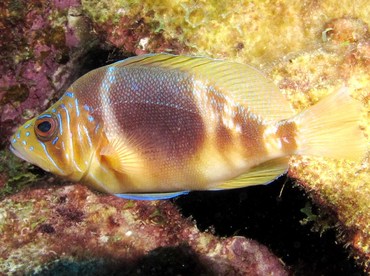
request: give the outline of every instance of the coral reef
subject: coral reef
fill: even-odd
[[[7,138],[16,126],[43,110],[62,93],[67,86],[101,57],[87,54],[93,49],[109,49],[112,62],[117,52],[119,57],[150,52],[172,52],[224,58],[252,64],[261,68],[281,89],[297,112],[315,103],[321,98],[344,85],[348,86],[352,96],[362,102],[364,107],[362,127],[365,135],[370,136],[369,117],[369,73],[370,59],[369,18],[370,6],[366,0],[336,2],[332,0],[316,1],[218,1],[122,1],[83,1],[3,0],[0,5],[0,133]],[[102,233],[97,218],[94,222],[89,212],[80,210],[88,199],[81,198],[81,205],[73,205],[80,213],[61,208],[62,203],[52,202],[61,194],[76,200],[75,192],[79,191],[98,202],[103,219],[109,210],[116,210],[122,202],[107,196],[97,197],[81,187],[49,188],[45,187],[5,198],[2,202],[1,226],[3,240],[1,255],[7,265],[16,260],[18,254],[29,252],[31,257],[29,263],[15,263],[20,266],[41,264],[41,260],[53,261],[52,250],[38,256],[35,254],[55,242],[56,250],[62,246],[55,233],[66,230],[64,234],[72,239],[77,230],[88,235],[84,238],[80,234],[70,248],[83,256],[77,242],[93,242],[92,249],[101,244],[92,233]],[[368,154],[361,163],[355,163],[303,156],[292,158],[289,173],[323,211],[329,213],[336,222],[338,239],[350,248],[353,255],[368,273],[370,273],[370,196],[369,159]],[[3,150],[7,144],[7,139],[0,139],[0,181],[3,197],[38,179],[42,176],[30,166],[18,163]],[[155,206],[173,206],[168,203],[129,203],[142,212]],[[105,253],[111,256],[123,256],[118,249],[110,251],[106,249],[103,253],[92,256],[99,260],[94,264],[98,269]],[[141,248],[140,256],[158,246],[176,246],[180,243],[174,241]],[[191,244],[191,250],[182,248],[181,254],[188,258],[201,253]],[[13,216],[22,228],[11,230],[9,221]],[[49,266],[60,267],[75,260],[65,260],[53,262]],[[228,240],[221,240],[199,233],[215,240],[225,248]],[[22,251],[11,252],[11,247],[23,244]],[[29,240],[31,236],[39,242],[34,244]],[[54,212],[45,209],[55,207]],[[87,268],[92,264],[85,260]],[[97,209],[96,218],[101,216]],[[34,216],[30,219],[25,212]],[[48,182],[58,182],[53,179]]]
[[[78,10],[77,4],[72,1],[68,4],[63,5],[57,1],[52,4],[48,1],[34,0],[36,1],[7,0],[0,2],[0,50],[1,54],[0,73],[0,132],[7,137],[19,123],[33,117],[46,108],[54,97],[59,95],[71,84],[74,79],[73,75],[79,68],[83,54],[87,50],[97,41],[91,38],[88,23]],[[0,145],[7,143],[6,139],[1,139]],[[79,51],[72,51],[80,45]]]
[[[154,201],[148,202],[123,200],[113,196],[95,194],[83,186],[77,184],[72,186],[42,188],[23,191],[0,202],[0,271],[4,273],[35,273],[47,266],[54,267],[58,264],[72,262],[77,259],[83,266],[86,262],[91,266],[91,260],[97,260],[94,268],[104,272],[124,270],[134,271],[140,268],[146,276],[145,269],[157,270],[155,275],[172,275],[171,270],[182,269],[181,275],[254,275],[287,275],[282,263],[262,245],[242,237],[218,238],[209,233],[201,233],[189,218],[185,220],[170,201]],[[158,264],[151,267],[150,262]],[[123,275],[135,275],[129,273]]]
[[[364,104],[362,127],[366,136],[370,138],[369,115],[370,78],[368,73],[370,69],[370,44],[368,27],[362,20],[350,18],[340,18],[328,22],[324,31],[326,38],[321,48],[294,56],[281,62],[275,66],[272,73],[280,88],[290,99],[294,107],[300,110],[314,103],[325,95],[345,85],[349,87],[352,96]],[[364,262],[365,267],[369,270],[370,260],[370,181],[369,158],[364,152],[364,160],[360,163],[344,161],[325,160],[321,158],[307,157],[295,157],[291,159],[289,175],[299,180],[303,187],[307,190],[318,205],[330,210],[339,222],[340,239],[354,249],[354,254]]]
[[[12,194],[21,190],[22,188],[30,186],[30,183],[36,183],[42,177],[32,172],[34,166],[30,164],[23,162],[19,162],[19,159],[12,155],[11,151],[1,150],[0,153],[0,199],[2,199],[6,196]]]
[[[325,24],[332,19],[347,16],[362,18],[366,25],[370,23],[368,15],[370,8],[366,1],[342,1],[340,7],[330,0],[322,1],[200,1],[157,1],[153,0],[143,1],[86,1],[82,0],[82,8],[90,17],[98,33],[102,34],[105,40],[119,48],[137,53],[166,51],[183,52],[232,59],[254,64],[266,63],[282,57],[289,53],[299,51],[316,45]]]

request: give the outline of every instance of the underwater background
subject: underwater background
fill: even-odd
[[[363,103],[363,131],[369,140],[370,60],[369,19],[370,5],[366,0],[336,2],[331,0],[319,1],[124,1],[37,1],[4,0],[0,4],[0,272],[4,274],[102,275],[107,274],[130,275],[310,275],[365,275],[370,273],[370,188],[369,155],[360,163],[304,156],[291,158],[288,176],[283,176],[270,185],[218,192],[197,192],[169,201],[132,201],[94,192],[81,185],[66,182],[18,159],[8,151],[9,137],[20,124],[40,113],[56,101],[73,81],[90,70],[133,55],[162,52],[220,58],[250,64],[258,68],[274,81],[298,112],[313,104],[326,95],[345,85],[349,87],[351,96]]]

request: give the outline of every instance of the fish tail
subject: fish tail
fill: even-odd
[[[360,102],[355,100],[349,96],[348,88],[344,87],[326,97],[315,105],[309,108],[296,116],[293,119],[297,125],[297,132],[296,136],[297,148],[297,154],[304,155],[315,155],[341,159],[348,159],[358,161],[363,158],[366,152],[367,144],[364,134],[360,129],[361,111],[362,107]]]

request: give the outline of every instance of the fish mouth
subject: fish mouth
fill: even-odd
[[[11,152],[19,158],[24,160],[28,162],[29,162],[19,151],[15,149],[13,145],[10,145],[9,148]]]
[[[43,158],[35,159],[31,156],[27,155],[27,152],[26,155],[24,155],[19,151],[11,144],[10,144],[9,148],[11,152],[19,158],[27,162],[35,165],[40,166],[39,164],[40,160],[42,162],[46,162]],[[50,171],[49,168],[43,168],[44,170],[49,172]]]

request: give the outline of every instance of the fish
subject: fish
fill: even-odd
[[[10,150],[17,156],[50,172],[104,193],[114,194],[122,198],[151,200],[172,198],[195,190],[224,190],[269,183],[288,171],[289,157],[295,155],[308,155],[360,161],[366,151],[367,142],[359,126],[361,117],[361,103],[350,96],[347,87],[343,87],[325,97],[316,104],[297,114],[276,85],[258,70],[245,64],[203,57],[180,56],[168,54],[148,54],[125,59],[89,72],[74,82],[57,102],[40,115],[28,121],[15,132],[10,141]]]

